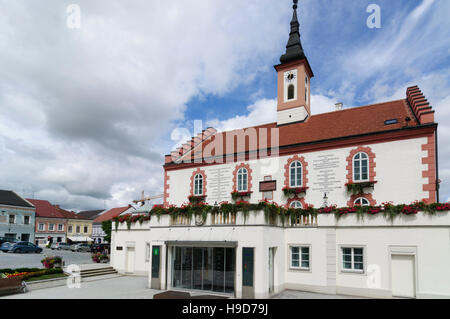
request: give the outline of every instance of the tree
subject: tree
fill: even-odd
[[[102,229],[105,233],[106,234],[104,240],[109,243],[111,242],[112,223],[112,220],[107,220],[109,221],[103,221],[102,224]]]

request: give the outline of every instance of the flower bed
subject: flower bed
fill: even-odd
[[[94,253],[96,254],[92,254],[91,259],[96,263],[104,263],[109,261],[109,257],[107,255],[100,253]]]
[[[62,268],[47,269],[29,268],[31,269],[25,268],[21,268],[17,269],[0,269],[1,278],[14,278],[21,277],[23,281],[27,281],[28,279],[51,275],[62,274],[64,273],[62,269]]]
[[[44,266],[46,269],[59,268],[62,266],[63,262],[61,257],[57,256],[54,256],[50,257],[45,257],[45,258],[41,260],[41,262]]]

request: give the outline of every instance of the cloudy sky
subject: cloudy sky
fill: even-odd
[[[163,155],[169,153],[175,145],[193,133],[193,121],[198,119],[221,130],[275,121],[276,75],[273,65],[277,64],[288,39],[292,1],[254,0],[128,0],[70,0],[0,0],[0,189],[13,189],[23,196],[45,199],[69,209],[98,209],[126,205],[140,196],[142,190],[152,195],[163,193]],[[338,100],[349,108],[388,100],[404,98],[407,86],[418,84],[436,111],[436,117],[439,123],[441,200],[450,199],[450,22],[450,0],[305,0],[300,2],[299,15],[303,45],[315,75],[312,84],[312,109],[314,113],[328,112]],[[369,29],[365,23],[369,15],[366,10],[371,2],[381,6],[381,29]],[[70,4],[76,4],[80,9],[79,29],[75,13]]]

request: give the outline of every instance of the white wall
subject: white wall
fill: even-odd
[[[375,168],[377,184],[371,193],[378,204],[389,201],[399,204],[408,204],[428,197],[428,193],[423,191],[423,184],[428,183],[427,179],[422,177],[422,172],[428,168],[422,162],[422,158],[427,155],[421,148],[427,141],[426,137],[406,140],[374,144],[360,145],[365,147],[370,146],[375,156],[376,168]],[[308,165],[308,190],[305,197],[306,202],[317,207],[322,206],[324,194],[315,183],[319,179],[313,164],[321,155],[332,155],[338,159],[338,167],[334,169],[339,188],[327,193],[329,204],[334,204],[340,207],[346,206],[350,196],[345,189],[347,170],[347,157],[356,146],[317,152],[296,154],[304,157]],[[285,179],[284,175],[285,171],[284,166],[292,155],[261,160],[252,160],[247,162],[253,171],[252,176],[253,192],[250,201],[256,203],[262,199],[262,195],[259,191],[259,182],[264,180],[264,176],[270,175],[277,180],[277,190],[274,194],[274,201],[280,204],[285,204],[287,200],[282,191]],[[187,202],[190,194],[190,179],[196,168],[168,171],[169,181],[169,203],[178,206]],[[216,199],[213,195],[211,183],[214,176],[213,172],[219,168],[223,169],[226,176],[224,196],[219,201],[231,201],[232,181],[232,173],[238,163],[220,164],[202,167],[207,176],[207,202],[213,206]]]
[[[162,244],[166,241],[238,241],[236,253],[236,294],[239,298],[242,293],[242,247],[255,247],[255,297],[260,298],[268,298],[268,259],[269,247],[277,247],[275,266],[275,294],[285,289],[296,289],[306,291],[330,293],[334,291],[343,294],[378,297],[391,297],[390,259],[392,249],[403,249],[415,251],[417,266],[417,298],[440,297],[450,298],[450,214],[446,212],[431,216],[420,213],[414,216],[401,216],[391,222],[381,214],[374,216],[367,215],[359,221],[356,216],[345,216],[338,220],[332,215],[318,215],[318,227],[287,228],[266,226],[263,211],[257,214],[251,213],[245,226],[241,214],[235,225],[223,226],[212,226],[209,218],[204,226],[197,227],[194,223],[188,227],[169,226],[169,216],[161,216],[160,221],[154,216],[150,222],[136,223],[129,232],[124,224],[120,225],[119,231],[112,231],[112,252],[111,265],[120,272],[124,272],[126,268],[126,245],[135,245],[136,249],[135,274],[148,275],[150,264],[145,261],[145,243]],[[340,250],[342,245],[364,247],[365,273],[345,273],[341,271],[341,254]],[[310,245],[310,271],[289,270],[289,244]],[[334,255],[327,250],[327,234],[336,231],[335,244],[335,287],[330,286],[330,273],[329,256]],[[380,271],[380,286],[375,287],[368,283],[369,265],[376,265]],[[117,246],[123,246],[123,251],[116,251]]]

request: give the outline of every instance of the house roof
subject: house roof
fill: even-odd
[[[119,216],[120,214],[129,209],[130,205],[126,207],[114,208],[109,210],[102,214],[98,216],[94,219],[94,223],[100,223],[104,221],[111,220],[115,217]]]
[[[15,193],[16,192],[5,190],[0,190],[0,204],[11,206],[24,207],[29,208],[33,208],[33,205],[20,196]]]
[[[140,206],[136,207],[134,212],[132,212],[133,214],[142,213],[147,213],[152,210],[152,209],[155,204],[150,202],[151,201],[145,201],[145,202],[143,205],[141,202]]]
[[[134,214],[136,213],[136,209],[132,206],[129,207],[129,208],[120,214],[122,216],[130,214]]]
[[[222,157],[276,147],[284,148],[298,145],[307,144],[342,138],[348,138],[378,133],[390,132],[397,129],[420,127],[426,124],[434,123],[434,119],[421,122],[414,107],[415,103],[410,96],[412,92],[416,94],[421,93],[418,87],[412,87],[407,89],[407,99],[398,100],[359,107],[351,108],[310,116],[305,121],[278,126],[276,122],[253,127],[255,135],[254,142],[249,146],[250,138],[246,138],[245,146],[235,142],[235,136],[244,130],[247,134],[253,128],[248,128],[226,132],[216,133],[215,129],[209,128],[203,132],[203,136],[197,136],[177,150],[166,156],[166,167],[170,167],[181,163],[185,160],[197,163],[203,155],[203,160],[213,157]],[[271,145],[272,129],[278,128],[279,139],[273,139],[279,141],[279,145]],[[434,113],[422,94],[420,102],[424,102],[428,112]],[[392,124],[385,124],[390,120],[398,121]],[[221,143],[223,147],[216,147]],[[265,131],[267,136],[263,136]]]
[[[57,218],[67,218],[62,214],[61,214],[59,210],[48,201],[45,200],[27,199],[29,201],[36,207],[36,217]]]
[[[57,206],[56,208],[60,214],[61,214],[67,219],[78,219],[76,213],[72,211],[68,211],[61,208]]]
[[[103,210],[92,210],[88,211],[82,211],[76,214],[78,219],[93,220],[101,213],[105,211]]]

